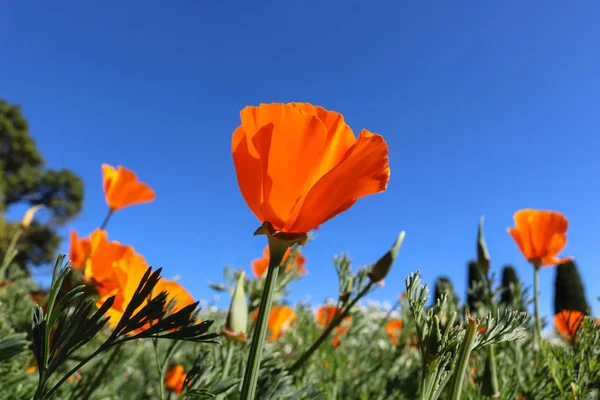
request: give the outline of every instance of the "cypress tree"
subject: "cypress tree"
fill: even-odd
[[[556,315],[563,310],[575,310],[580,311],[587,315],[591,315],[589,305],[585,297],[584,287],[576,265],[572,260],[568,262],[558,265],[556,270],[555,289],[554,310]]]
[[[483,290],[485,283],[485,278],[477,262],[475,261],[470,261],[468,264],[468,274],[467,305],[469,309],[473,311],[477,310],[477,304],[480,302],[486,303],[486,300],[483,296]]]
[[[441,297],[442,293],[446,293],[448,301],[451,302],[455,301],[455,291],[452,283],[448,277],[442,276],[437,279],[435,283],[435,288],[434,295],[433,299],[435,304],[440,297]]]
[[[504,265],[502,273],[502,291],[500,303],[507,307],[513,305],[516,295],[516,291],[520,286],[520,282],[516,272],[513,266],[509,265]]]

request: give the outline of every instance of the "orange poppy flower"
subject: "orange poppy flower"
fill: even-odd
[[[396,346],[399,344],[399,338],[403,326],[403,322],[399,319],[395,319],[390,321],[386,324],[385,329],[387,335],[392,343]]]
[[[141,257],[145,266],[145,261],[142,256],[138,255],[135,251],[133,247],[119,243],[118,241],[109,241],[107,232],[97,228],[90,236],[90,252],[84,268],[84,276],[96,284],[96,288],[100,296],[104,296],[118,286],[115,270],[116,266],[123,263],[127,263],[129,258]]]
[[[117,169],[107,164],[102,164],[103,184],[106,202],[112,210],[118,210],[131,205],[150,202],[155,200],[155,192],[146,184],[138,181],[136,174],[130,170],[121,166]]]
[[[183,389],[183,386],[186,376],[184,368],[182,365],[176,365],[176,366],[169,368],[165,376],[164,383],[165,387],[179,395]]]
[[[297,320],[297,316],[294,310],[287,306],[283,306],[273,305],[270,312],[268,322],[268,327],[271,332],[271,336],[267,339],[271,341],[276,340],[286,333]],[[255,320],[258,316],[258,309],[253,312],[251,317]]]
[[[558,212],[550,211],[544,211],[529,209],[523,209],[518,211],[514,214],[515,228],[508,228],[508,231],[514,239],[522,253],[529,262],[542,266],[555,265],[563,263],[572,259],[572,257],[563,258],[561,259],[557,258],[558,253],[563,249],[567,242],[566,233],[568,226],[568,220],[564,215]]]
[[[242,123],[232,134],[232,150],[239,187],[245,200],[251,210],[262,223],[269,222],[276,231],[305,234],[352,206],[358,198],[384,191],[389,179],[388,148],[383,138],[366,130],[362,130],[357,140],[341,114],[306,103],[272,104],[245,107],[240,113]]]
[[[568,339],[573,339],[576,335],[577,331],[585,316],[582,312],[575,310],[563,310],[554,316],[554,324],[560,334],[564,337]]]
[[[270,259],[270,254],[269,247],[270,246],[266,245],[263,251],[263,258],[257,259],[252,261],[252,266],[253,274],[258,278],[262,277],[268,268],[269,263]],[[305,274],[308,272],[304,266],[306,262],[305,258],[300,252],[296,252],[292,260],[288,263],[286,268],[286,272],[289,272],[292,268],[296,268],[298,274]],[[287,262],[289,257],[292,252],[292,248],[288,248],[285,253],[281,263],[283,266]]]
[[[115,328],[130,302],[143,276],[149,267],[142,255],[134,254],[133,256],[126,258],[120,260],[114,268],[115,284],[114,289],[107,293],[97,301],[98,308],[111,296],[115,295],[115,300],[113,305],[108,311],[106,315],[110,317],[109,324]],[[161,278],[153,290],[152,297],[153,298],[162,292],[167,292],[167,304],[172,301],[175,301],[171,312],[176,312],[189,305],[194,303],[194,299],[185,288],[182,287],[179,283]],[[140,307],[140,309],[147,303],[145,302]],[[139,330],[133,333],[139,333]]]
[[[79,239],[77,232],[71,229],[70,236],[69,259],[72,266],[76,269],[81,269],[86,259],[89,255],[91,248],[91,246],[89,238],[83,238]]]
[[[327,327],[333,320],[337,315],[339,311],[335,305],[323,305],[318,308],[316,312],[316,316],[317,324],[323,327]],[[335,334],[332,340],[332,344],[336,347],[340,344],[342,336],[348,332],[352,320],[352,316],[347,316],[343,318],[341,323],[334,330]]]

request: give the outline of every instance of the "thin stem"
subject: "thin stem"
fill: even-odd
[[[107,349],[107,347],[102,346],[91,354],[83,359],[81,362],[74,367],[53,386],[51,390],[47,392],[47,394],[42,397],[38,397],[38,392],[34,397],[34,399],[37,400],[38,398],[43,399],[51,398],[51,397],[65,381],[86,364],[95,357],[99,354]]]
[[[115,210],[111,208],[110,207],[109,211],[106,216],[101,225],[99,229],[104,231],[111,217]]]
[[[224,380],[228,375],[230,368],[232,359],[234,352],[234,347],[230,340],[228,340],[228,345],[227,354],[224,367],[222,374],[222,378],[220,379]]]
[[[539,349],[541,345],[541,325],[539,313],[539,266],[534,263],[534,306],[535,326],[534,324],[535,330],[535,334],[536,344]]]
[[[15,249],[18,241],[23,233],[23,230],[20,226],[17,231],[11,240],[11,241],[3,258],[2,264],[0,264],[0,279],[4,278],[6,270],[7,270],[10,264],[16,255]]]
[[[451,393],[451,400],[460,400],[464,378],[467,370],[469,359],[477,333],[477,324],[475,320],[469,319],[465,337],[461,346],[458,363],[457,367],[452,378]]]
[[[158,340],[155,338],[153,338],[153,344],[157,369],[159,377],[160,396],[161,400],[165,400],[164,393],[164,375],[163,371],[162,364],[159,359],[158,344]]]
[[[322,344],[327,339],[329,335],[342,321],[348,314],[350,310],[370,289],[374,285],[371,280],[359,294],[345,307],[343,311],[337,314],[337,315],[314,343],[287,371],[291,374],[298,370]]]
[[[100,380],[106,372],[111,364],[113,363],[121,349],[121,345],[114,346],[114,348],[109,357],[103,365],[98,371],[92,379],[89,384],[85,387],[84,391],[81,395],[81,399],[89,399],[94,390],[96,389]]]
[[[260,362],[268,325],[268,318],[270,313],[273,294],[280,264],[289,245],[275,238],[268,236],[269,244],[270,258],[265,285],[263,291],[254,332],[252,338],[251,346],[244,375],[240,400],[254,400],[259,372]]]

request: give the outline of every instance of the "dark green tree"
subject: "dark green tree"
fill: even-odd
[[[83,181],[69,170],[57,170],[47,169],[45,161],[36,146],[34,139],[30,136],[28,124],[19,107],[0,99],[0,215],[9,210],[12,205],[23,204],[34,205],[41,204],[45,206],[47,219],[44,223],[33,222],[21,238],[17,247],[19,253],[14,262],[22,268],[43,265],[54,261],[60,240],[56,230],[76,215],[81,210],[83,202]],[[4,254],[19,222],[2,221],[0,235],[0,255]]]
[[[587,315],[590,315],[590,308],[585,296],[584,287],[576,265],[572,260],[556,266],[555,290],[554,309],[556,314],[563,310],[575,310],[580,311]]]
[[[485,296],[486,279],[477,262],[475,261],[469,261],[468,266],[467,305],[469,310],[476,311],[479,307],[479,303],[487,304],[487,300]]]
[[[444,292],[447,296],[447,297],[450,302],[455,302],[457,301],[456,297],[455,290],[451,281],[448,277],[443,276],[436,279],[435,285],[434,298],[433,296],[434,305]]]
[[[520,286],[520,282],[517,275],[516,271],[513,266],[509,265],[504,265],[502,272],[502,283],[501,288],[502,290],[500,303],[508,307],[514,303],[516,296],[516,291]]]

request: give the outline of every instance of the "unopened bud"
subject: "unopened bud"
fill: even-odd
[[[223,333],[231,339],[246,342],[247,340],[246,335],[246,331],[248,323],[248,307],[244,290],[245,276],[244,270],[241,272],[233,294],[231,303]]]
[[[394,262],[398,254],[400,246],[405,236],[405,232],[403,230],[399,235],[397,239],[392,247],[385,255],[381,257],[371,269],[369,273],[369,277],[373,283],[377,283],[383,280],[387,275],[391,269]]]
[[[30,225],[36,212],[45,207],[41,204],[30,207],[27,211],[22,219],[20,224],[23,229],[27,229]]]

